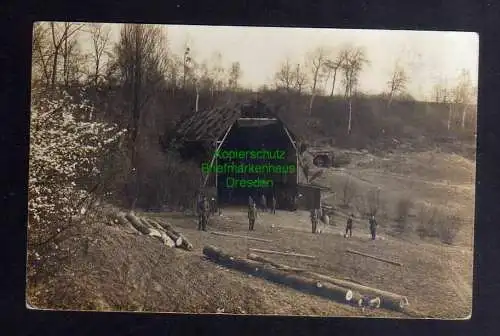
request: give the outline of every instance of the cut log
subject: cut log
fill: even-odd
[[[291,274],[281,270],[275,269],[254,261],[233,256],[226,254],[216,247],[212,246],[205,246],[203,250],[204,255],[211,261],[226,267],[250,274],[256,277],[262,278],[271,282],[287,286],[302,292],[345,303],[347,297],[352,297],[352,291],[342,287],[327,283],[317,281]]]
[[[282,255],[287,256],[300,257],[313,259],[317,257],[309,255],[295,253],[285,252],[276,251],[270,250],[265,250],[259,249],[249,248],[250,251],[263,253],[272,254]]]
[[[348,249],[346,251],[349,253],[355,254],[363,256],[377,260],[383,262],[391,264],[398,266],[403,266],[403,264],[398,262],[382,258],[356,251]]]
[[[253,253],[249,253],[247,256],[248,259],[256,261],[263,263],[266,263],[275,267],[279,269],[288,271],[297,272],[305,272],[308,270],[300,268],[295,268],[285,265],[279,264],[275,262],[261,256],[257,255]]]
[[[121,226],[127,229],[127,231],[132,232],[137,234],[141,234],[140,233],[127,219],[125,213],[120,212],[116,214],[116,218]]]
[[[147,219],[147,220],[150,225],[166,235],[173,241],[174,241],[176,247],[180,247],[182,244],[182,238],[178,235],[174,233],[171,231],[165,229],[155,221],[150,219]]]
[[[173,228],[170,224],[165,221],[160,219],[156,219],[156,222],[162,227],[163,227],[166,232],[170,232],[174,234],[175,234],[182,239],[182,244],[178,247],[189,251],[193,250],[193,245],[189,242],[185,236]]]
[[[263,242],[273,242],[270,240],[259,238],[248,236],[231,234],[222,232],[211,231],[210,233],[216,235],[231,237],[237,238],[241,238]]]
[[[306,270],[300,272],[301,275],[313,278],[322,281],[328,282],[351,290],[355,293],[358,292],[367,295],[380,298],[380,306],[389,309],[400,311],[404,311],[406,306],[409,304],[407,297],[373,288],[349,281],[338,279],[325,275]],[[269,263],[280,269],[284,270],[293,271],[293,268],[286,265],[280,264],[262,257],[257,256],[258,259],[254,259],[255,254],[248,254],[249,259],[256,260],[263,262]],[[358,300],[362,297],[354,297],[354,300]]]
[[[133,214],[133,213],[130,212],[126,214],[126,217],[135,229],[143,234],[148,234],[150,233],[150,229],[143,224],[141,223],[140,219]]]
[[[171,239],[166,234],[155,229],[150,229],[150,233],[148,234],[149,236],[158,237],[166,246],[171,247],[175,247],[175,242]]]

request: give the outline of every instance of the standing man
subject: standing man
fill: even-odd
[[[211,198],[210,207],[210,212],[212,216],[215,215],[215,214],[217,210],[217,206],[216,202],[215,197],[213,197]]]
[[[249,195],[248,200],[248,204],[249,208],[253,203],[254,205],[254,201],[252,197],[252,196]]]
[[[275,214],[276,214],[276,198],[274,194],[273,193],[272,200],[272,213]]]
[[[267,200],[265,195],[263,194],[262,193],[261,200],[262,211],[267,212]]]
[[[249,225],[249,231],[253,231],[254,230],[254,226],[257,215],[256,203],[251,203],[253,204],[249,205],[248,213]]]
[[[312,232],[312,233],[316,233],[318,218],[318,214],[317,209],[311,209],[310,216],[311,216]]]
[[[198,230],[201,230],[206,231],[206,227],[208,220],[210,209],[209,203],[205,195],[203,195],[200,203],[198,213],[199,211],[199,223]]]
[[[351,213],[347,220],[346,229],[345,237],[347,238],[349,232],[349,237],[352,237],[353,218],[353,213],[352,215]]]
[[[373,214],[370,218],[369,223],[371,235],[372,236],[372,240],[375,240],[376,238],[376,233],[377,223]]]

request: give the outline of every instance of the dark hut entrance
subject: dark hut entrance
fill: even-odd
[[[261,172],[246,172],[235,174],[229,172],[217,174],[217,185],[219,201],[223,204],[247,204],[249,196],[259,202],[262,194],[266,196],[269,206],[272,195],[276,196],[279,208],[291,208],[291,196],[296,195],[297,175],[297,153],[284,125],[277,118],[240,118],[233,126],[221,146],[220,151],[253,151],[260,154],[262,158],[253,158],[249,155],[245,158],[234,159],[234,164],[241,164],[248,167],[253,166],[262,168]],[[234,187],[234,179],[239,179],[247,181],[261,180],[263,185],[246,187]],[[220,160],[215,164],[220,165]],[[280,169],[281,173],[275,171]]]

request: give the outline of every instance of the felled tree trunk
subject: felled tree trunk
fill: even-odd
[[[138,217],[136,217],[133,213],[129,212],[130,213],[127,213],[125,217],[127,218],[135,229],[143,234],[148,234],[150,233],[150,229],[143,224]]]
[[[118,223],[129,231],[137,234],[141,234],[140,233],[127,219],[125,214],[120,212],[116,214],[116,218],[118,221]]]
[[[182,245],[182,237],[164,228],[155,221],[151,219],[147,219],[148,224],[155,228],[161,232],[163,231],[175,244],[176,247],[178,247]]]
[[[329,299],[341,302],[346,302],[348,298],[354,297],[352,291],[348,289],[328,283],[320,282],[288,273],[284,271],[275,269],[257,262],[246,259],[240,258],[226,254],[216,247],[212,246],[205,246],[203,250],[204,255],[210,260],[223,266],[253,275],[278,284],[285,285],[299,291]]]
[[[176,235],[182,239],[182,243],[179,247],[186,250],[190,251],[193,249],[193,245],[188,241],[186,237],[177,231],[168,223],[162,220],[158,219],[156,221],[165,231]]]
[[[338,279],[328,276],[309,271],[300,271],[301,276],[308,276],[315,279],[331,283],[352,290],[353,294],[352,300],[356,300],[359,301],[362,297],[355,293],[358,292],[367,295],[380,298],[380,307],[403,312],[408,303],[407,297],[384,291],[345,280]],[[252,254],[248,254],[249,259],[253,259],[270,264],[281,269],[289,271],[294,271],[294,269],[288,266],[271,261],[263,257]]]

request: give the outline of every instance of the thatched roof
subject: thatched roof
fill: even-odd
[[[212,141],[221,138],[228,128],[241,118],[277,118],[276,113],[268,106],[260,101],[252,101],[245,104],[235,104],[231,106],[224,106],[208,110],[199,111],[187,117],[178,124],[175,139],[182,141],[201,141],[199,142]]]

